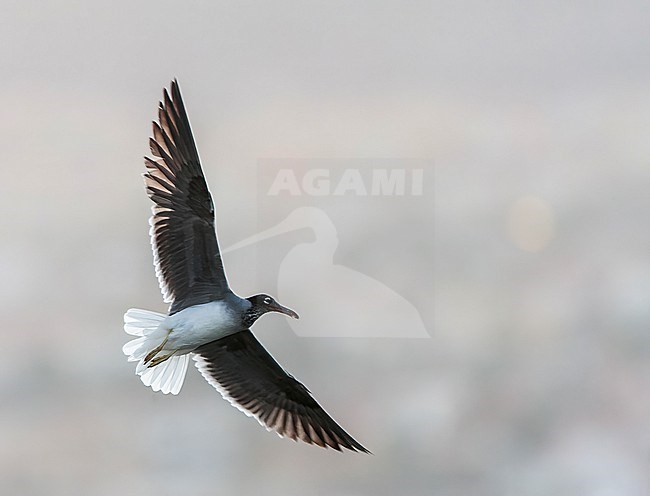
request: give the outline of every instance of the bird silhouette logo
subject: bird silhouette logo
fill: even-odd
[[[312,322],[311,326],[297,326],[290,321],[286,322],[297,335],[307,337],[350,337],[425,338],[429,337],[419,312],[408,300],[382,282],[352,268],[334,263],[334,257],[339,241],[336,226],[324,210],[310,206],[303,206],[295,209],[285,218],[274,226],[233,245],[222,251],[227,253],[257,244],[265,240],[301,229],[310,229],[315,237],[312,242],[302,242],[291,248],[283,258],[278,269],[278,295],[281,300],[291,301],[301,309],[302,316]]]

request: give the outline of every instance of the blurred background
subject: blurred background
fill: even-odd
[[[650,350],[650,194],[650,24],[646,2],[390,2],[386,1],[96,2],[0,2],[0,324],[3,350],[0,365],[0,485],[4,494],[39,495],[189,494],[410,495],[553,495],[639,496],[648,494]],[[217,209],[220,243],[226,247],[254,234],[260,219],[259,165],[262,158],[416,158],[431,162],[423,204],[393,202],[390,214],[351,218],[338,247],[356,269],[384,281],[419,308],[429,339],[298,337],[279,316],[257,324],[256,335],[282,364],[308,386],[324,406],[375,455],[342,454],[282,440],[232,408],[191,368],[180,396],[164,396],[143,386],[121,352],[123,311],[132,306],[165,311],[153,270],[148,235],[149,202],[141,184],[142,160],[161,91],[173,76],[179,78]],[[254,252],[244,250],[225,257],[231,287],[242,296],[265,290],[251,268]],[[262,263],[254,269],[272,280]]]

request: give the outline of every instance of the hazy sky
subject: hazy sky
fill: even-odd
[[[0,369],[0,486],[13,494],[211,494],[215,492],[287,494],[595,495],[640,496],[647,487],[648,417],[648,344],[650,281],[650,166],[650,20],[647,2],[391,2],[387,1],[19,2],[0,1],[0,320],[4,351]],[[255,326],[257,336],[375,456],[340,455],[278,439],[229,406],[192,369],[179,397],[164,397],[143,387],[122,354],[122,314],[132,306],[164,311],[152,267],[147,230],[149,204],[142,186],[143,157],[161,91],[176,76],[180,82],[216,206],[220,243],[229,246],[282,221],[290,207],[319,206],[335,222],[339,242],[333,262],[378,280],[418,308],[430,339],[309,338],[271,317]],[[319,161],[335,175],[364,159],[385,164],[426,163],[423,198],[287,200],[270,199],[258,190],[263,164],[287,158]],[[278,268],[290,250],[316,236],[305,229],[264,245],[225,256],[230,283],[241,294],[277,290]],[[344,301],[318,297],[351,320],[369,294],[347,295]]]

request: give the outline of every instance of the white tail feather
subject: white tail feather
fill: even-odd
[[[140,377],[144,385],[151,387],[153,391],[160,391],[165,394],[178,394],[183,384],[187,370],[190,356],[188,353],[183,355],[174,356],[159,364],[153,367],[147,367],[140,373]]]
[[[158,328],[159,324],[166,318],[166,315],[159,313],[140,309],[130,308],[124,316],[124,329],[128,334],[136,336],[142,336],[147,334],[147,330],[152,331]]]
[[[165,340],[169,334],[168,330],[159,328],[167,315],[140,309],[129,309],[124,316],[124,330],[129,334],[137,337],[123,345],[123,351],[130,361],[137,361],[136,372],[146,386],[150,386],[155,391],[160,391],[164,393],[178,394],[183,384],[189,361],[189,354],[175,355],[153,367],[147,366],[144,362],[145,357]]]

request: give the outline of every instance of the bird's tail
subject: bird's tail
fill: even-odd
[[[123,351],[130,361],[137,361],[136,372],[146,386],[150,386],[155,391],[160,391],[164,393],[178,394],[183,384],[189,361],[189,354],[174,355],[154,365],[152,359],[165,343],[170,331],[160,328],[161,322],[165,319],[166,315],[142,309],[129,309],[124,316],[124,329],[126,333],[137,337],[123,345]]]

